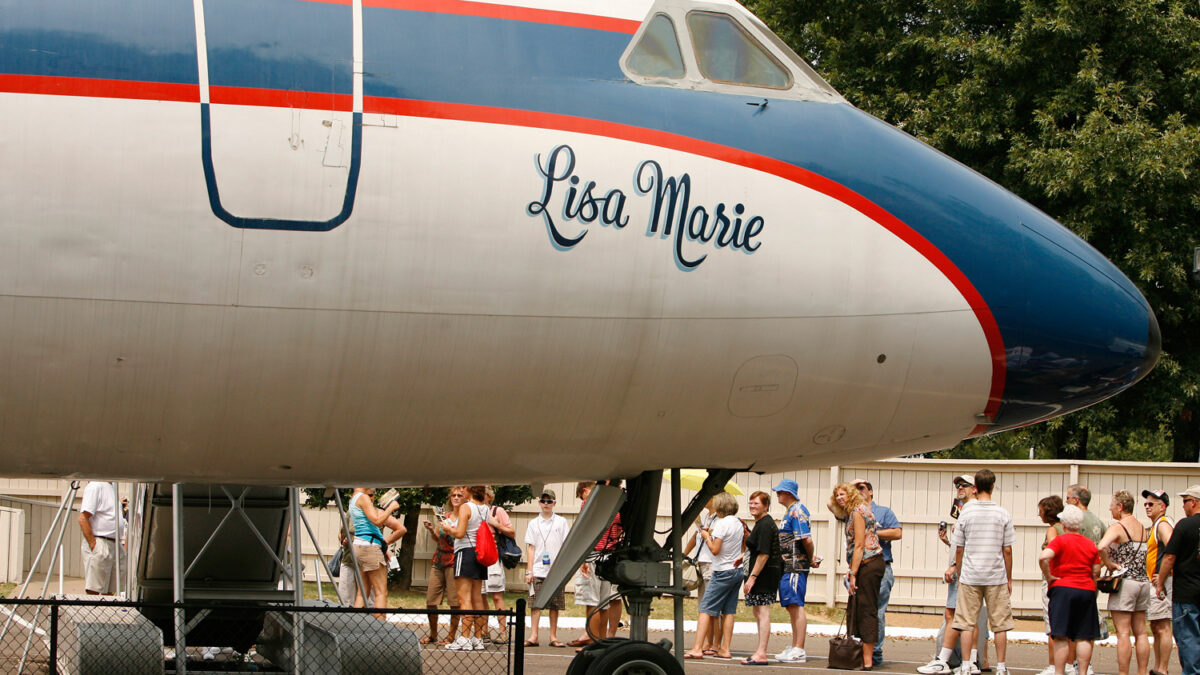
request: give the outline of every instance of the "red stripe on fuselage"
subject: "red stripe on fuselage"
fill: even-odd
[[[222,104],[305,109],[311,110],[352,111],[353,98],[352,94],[339,94],[224,86],[210,86],[210,102],[214,104]]]
[[[960,292],[974,312],[985,335],[992,357],[992,383],[984,413],[994,418],[1000,407],[1006,374],[1006,359],[1001,335],[994,317],[981,295],[965,275],[943,252],[901,220],[870,200],[847,187],[820,175],[783,161],[731,147],[663,131],[574,116],[472,105],[374,97],[364,97],[364,110],[369,112],[557,130],[619,139],[676,150],[758,170],[805,186],[848,205],[884,227],[910,245],[934,265]],[[986,432],[988,426],[978,425],[970,432],[972,436]]]
[[[991,390],[984,413],[993,418],[999,409],[1006,376],[1006,360],[1001,333],[988,305],[963,272],[932,243],[888,211],[845,186],[803,168],[776,159],[735,148],[664,131],[587,118],[550,113],[474,105],[376,97],[364,97],[364,112],[547,129],[607,137],[672,149],[758,170],[805,186],[851,206],[901,238],[933,264],[955,286],[973,310],[985,335],[993,361]],[[198,85],[0,74],[0,91],[17,93],[199,102]],[[303,108],[322,110],[349,110],[351,96],[229,87],[210,87],[212,103]],[[978,425],[970,432],[972,436],[987,432],[988,426]]]
[[[199,102],[199,87],[195,84],[186,84],[87,78],[31,75],[0,74],[0,91],[15,93],[129,99],[155,100],[185,102]]]
[[[363,6],[405,10],[523,21],[632,34],[639,28],[641,21],[578,13],[463,0],[364,0]],[[308,0],[333,4],[350,5],[350,0]]]

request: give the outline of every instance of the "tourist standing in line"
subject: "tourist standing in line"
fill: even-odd
[[[706,504],[705,511],[697,520],[697,531],[694,537],[687,537],[688,542],[684,550],[684,556],[688,557],[696,550],[695,560],[698,576],[698,582],[696,598],[698,604],[702,601],[712,574],[713,554],[705,544],[700,530],[711,529],[713,524],[718,518],[714,509],[714,501],[711,497]],[[703,653],[707,656],[716,655],[720,631],[714,630],[708,632],[708,643],[702,646]]]
[[[432,610],[438,609],[444,597],[451,610],[456,610],[460,608],[454,574],[454,540],[443,523],[442,518],[438,517],[435,522],[424,521],[424,525],[436,548],[431,560],[426,597],[426,608]],[[438,618],[436,614],[429,614],[429,635],[421,640],[423,644],[448,644],[456,640],[460,616],[453,613],[449,618],[449,628],[448,637],[443,640],[438,640]],[[446,513],[455,513],[465,498],[465,486],[455,486],[450,489],[449,501],[444,508]]]
[[[773,488],[780,503],[784,506],[786,511],[779,530],[780,545],[783,562],[783,572],[779,589],[780,602],[789,614],[792,631],[792,643],[775,657],[782,662],[807,662],[805,647],[807,622],[805,606],[805,599],[809,570],[820,565],[820,559],[815,556],[815,549],[810,527],[811,513],[798,499],[798,483],[790,479],[783,479]]]
[[[1117,662],[1120,675],[1128,675],[1132,652],[1136,652],[1138,675],[1146,675],[1150,654],[1150,648],[1146,628],[1146,616],[1152,590],[1145,568],[1145,527],[1131,514],[1136,501],[1128,491],[1121,490],[1115,493],[1110,504],[1110,513],[1115,521],[1107,530],[1098,547],[1101,562],[1112,572],[1124,568],[1124,575],[1117,592],[1109,595],[1108,606],[1118,637]]]
[[[742,665],[764,665],[768,663],[766,651],[770,633],[770,609],[776,602],[783,568],[778,527],[769,514],[771,496],[761,491],[753,492],[748,501],[750,513],[755,520],[755,524],[747,540],[747,554],[750,571],[743,584],[743,589],[746,605],[752,608],[758,631],[758,640],[755,652],[743,661]]]
[[[707,633],[712,630],[721,632],[716,657],[721,658],[732,658],[730,648],[739,592],[743,579],[742,570],[734,562],[741,557],[744,534],[744,524],[737,518],[738,504],[734,497],[724,491],[714,496],[714,508],[719,517],[711,530],[701,530],[702,538],[714,555],[713,574],[700,605],[695,642],[692,648],[683,655],[688,659],[704,659],[703,646],[706,642]],[[729,616],[728,621],[719,621],[721,616]]]
[[[570,529],[566,519],[554,513],[556,494],[552,489],[545,489],[539,497],[540,515],[531,520],[527,527],[524,540],[527,551],[525,580],[529,587],[529,596],[534,597],[543,592],[543,583],[553,562],[557,559]],[[557,637],[558,614],[565,609],[565,597],[561,588],[552,598],[546,608],[549,612],[549,646],[560,648],[567,647]],[[531,609],[531,629],[529,638],[524,642],[525,647],[538,646],[538,639],[541,610]]]
[[[1055,494],[1041,499],[1038,504],[1038,511],[1040,520],[1047,525],[1041,550],[1045,550],[1049,542],[1066,531],[1058,518],[1064,507],[1063,499]],[[1048,657],[1048,665],[1039,675],[1054,675],[1054,641],[1050,638],[1051,630],[1049,615],[1048,593],[1049,589],[1048,582],[1043,578],[1041,584],[1042,606],[1042,616],[1047,637]]]
[[[845,582],[850,595],[847,611],[853,619],[848,626],[848,632],[862,641],[863,669],[870,670],[873,664],[874,642],[878,633],[878,595],[885,569],[874,516],[858,489],[851,482],[842,482],[835,487],[828,507],[840,521],[845,518],[846,558],[849,567]]]
[[[983,620],[984,607],[980,607],[976,622],[979,629],[971,634],[963,635],[951,629],[957,610],[958,588],[958,563],[955,558],[955,551],[951,548],[949,564],[943,576],[947,589],[944,619],[935,642],[938,648],[930,662],[915,669],[924,675],[947,675],[964,663],[970,664],[971,671],[965,675],[978,675],[974,669],[986,662],[986,650],[988,635],[986,624]],[[951,520],[957,520],[963,507],[975,499],[976,493],[973,474],[962,474],[952,479],[955,492],[949,515]],[[939,525],[938,538],[945,546],[950,547],[950,536],[955,526],[945,522]],[[972,645],[968,658],[964,658],[966,645]],[[978,635],[974,639],[970,635]],[[960,649],[960,641],[964,648]]]
[[[1146,567],[1148,578],[1153,582],[1173,531],[1173,521],[1165,515],[1169,502],[1169,496],[1164,490],[1142,490],[1141,496],[1145,499],[1144,506],[1151,523],[1147,545]],[[1166,675],[1173,647],[1172,628],[1172,581],[1169,577],[1164,584],[1165,597],[1161,598],[1153,591],[1147,616],[1154,639],[1155,668],[1151,669],[1151,675]]]
[[[1160,599],[1165,598],[1165,580],[1174,577],[1173,600],[1173,631],[1183,675],[1200,675],[1200,483],[1180,493],[1183,509],[1187,517],[1177,523],[1157,572],[1154,585]]]
[[[1073,505],[1066,505],[1059,517],[1065,532],[1051,540],[1038,557],[1044,580],[1049,584],[1049,613],[1054,651],[1055,675],[1065,675],[1073,647],[1079,660],[1078,668],[1086,672],[1090,667],[1094,641],[1099,635],[1099,621],[1097,608],[1095,578],[1099,575],[1100,562],[1097,548],[1091,539],[1080,534],[1084,519],[1082,510]]]
[[[877,533],[883,553],[885,570],[879,593],[878,620],[879,625],[877,640],[875,644],[873,660],[876,667],[883,663],[883,648],[886,626],[886,611],[890,598],[890,594],[895,581],[892,565],[893,561],[892,542],[900,540],[902,536],[902,525],[891,508],[875,503],[872,483],[865,479],[857,478],[852,481],[870,506],[877,523]]]

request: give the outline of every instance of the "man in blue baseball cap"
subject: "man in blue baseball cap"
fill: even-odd
[[[811,534],[809,510],[799,501],[797,481],[783,478],[773,489],[778,500],[785,508],[786,512],[779,530],[780,545],[784,566],[779,592],[781,603],[789,612],[793,633],[792,644],[776,656],[780,662],[806,662],[805,642],[807,621],[804,605],[809,568],[820,566],[820,558],[814,556],[814,544]]]

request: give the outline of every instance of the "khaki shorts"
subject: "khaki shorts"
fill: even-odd
[[[1121,583],[1117,593],[1109,594],[1107,608],[1110,612],[1114,611],[1133,612],[1144,612],[1149,609],[1150,599],[1153,589],[1149,581],[1137,581],[1125,578]]]
[[[82,542],[82,549],[85,584],[86,590],[102,594],[110,594],[116,591],[116,562],[114,556],[118,545],[112,540],[95,537],[95,550],[89,548],[85,538]],[[122,573],[126,573],[125,560],[122,556]]]
[[[959,630],[973,629],[982,604],[986,601],[989,622],[992,632],[1003,632],[1011,630],[1015,627],[1007,585],[976,586],[959,583],[957,604],[952,627]]]
[[[698,562],[697,567],[699,582],[696,591],[696,599],[702,599],[712,575],[712,562]]]
[[[426,605],[435,607],[440,605],[444,597],[452,609],[460,607],[457,593],[453,567],[449,565],[441,567],[431,564],[429,577],[427,585]]]
[[[1163,600],[1158,599],[1157,594],[1151,584],[1149,607],[1147,611],[1147,620],[1153,621],[1173,619],[1172,597],[1173,578],[1168,577],[1164,585],[1165,595]]]
[[[366,545],[368,546],[354,544],[354,552],[361,571],[365,572],[369,572],[379,568],[385,564],[382,549],[376,545]]]

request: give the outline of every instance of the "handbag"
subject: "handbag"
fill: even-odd
[[[688,591],[696,590],[700,584],[700,573],[697,565],[692,558],[684,558],[682,565],[682,581],[684,589]]]
[[[327,567],[329,574],[333,578],[339,578],[340,574],[341,561],[345,553],[345,548],[340,546],[335,553],[331,555],[327,562]]]
[[[848,630],[849,620],[856,603],[853,596],[848,600],[844,621],[837,635],[829,640],[829,647],[828,666],[833,669],[850,670],[860,670],[863,665],[863,649],[861,639],[850,635]]]
[[[1108,594],[1118,593],[1120,589],[1123,580],[1123,576],[1107,576],[1099,579],[1096,582],[1097,589],[1102,592]]]

